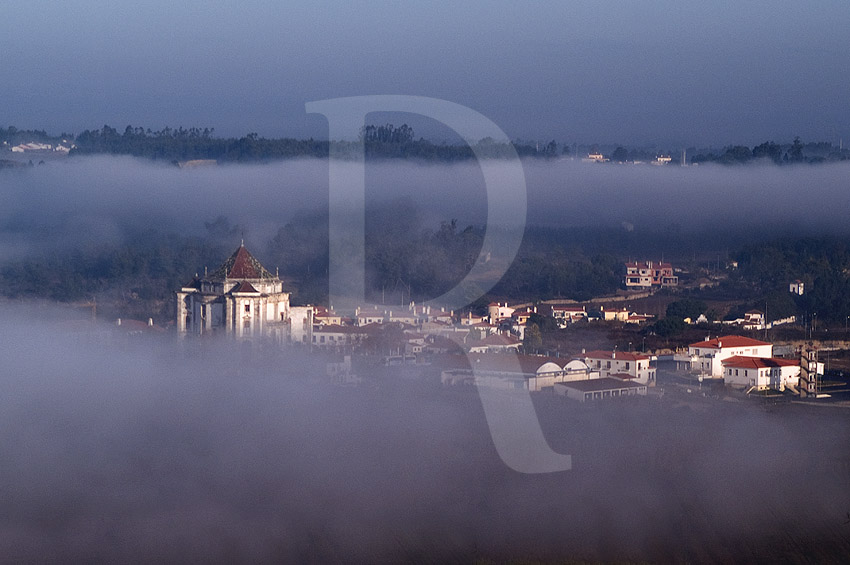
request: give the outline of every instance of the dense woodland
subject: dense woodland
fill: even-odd
[[[767,309],[770,319],[793,315],[803,320],[815,315],[822,324],[843,325],[850,313],[850,238],[778,238],[743,244],[745,237],[726,234],[728,240],[711,239],[700,233],[682,234],[674,225],[654,232],[635,232],[603,227],[565,228],[528,227],[516,259],[499,283],[473,307],[482,308],[490,299],[526,302],[559,298],[581,300],[614,293],[623,286],[624,262],[631,258],[659,257],[664,254],[691,277],[720,274],[725,280],[718,288],[673,291],[679,301],[667,317],[739,317],[749,308]],[[7,299],[48,299],[74,303],[96,300],[103,315],[171,320],[173,291],[206,268],[215,268],[238,246],[242,228],[221,217],[208,220],[204,234],[196,237],[150,230],[125,234],[124,244],[95,246],[69,251],[52,251],[0,263],[0,288]],[[484,234],[479,226],[460,226],[455,219],[425,226],[412,203],[397,202],[370,212],[367,218],[367,284],[371,301],[390,305],[430,299],[450,289],[463,278],[480,253]],[[270,241],[250,246],[253,253],[271,270],[278,268],[296,304],[321,304],[327,301],[328,230],[327,213],[302,214],[282,227]],[[735,301],[735,306],[724,312],[710,311],[704,303],[719,300]],[[660,321],[656,328],[659,334],[673,335],[682,329],[679,323]],[[803,279],[808,291],[801,297],[788,292],[788,282]],[[735,270],[726,266],[737,260]]]

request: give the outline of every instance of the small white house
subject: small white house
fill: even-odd
[[[724,381],[728,384],[746,387],[754,387],[758,390],[764,390],[770,388],[782,391],[789,385],[796,387],[799,382],[801,367],[799,361],[779,358],[763,358],[739,356],[733,356],[722,361]]]

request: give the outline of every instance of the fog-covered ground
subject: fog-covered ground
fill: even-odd
[[[296,562],[455,561],[515,559],[564,559],[717,562],[837,562],[850,551],[850,455],[850,409],[791,406],[767,412],[752,404],[681,402],[671,396],[587,405],[543,395],[535,400],[545,435],[555,451],[572,454],[572,471],[528,476],[506,468],[495,451],[475,389],[441,389],[426,371],[419,380],[382,378],[367,386],[341,387],[326,383],[324,362],[293,351],[247,347],[217,341],[179,343],[166,336],[151,339],[121,337],[46,305],[5,306],[0,314],[4,351],[0,405],[0,485],[0,553],[3,561],[277,561]]]

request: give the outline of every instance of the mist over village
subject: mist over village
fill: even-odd
[[[730,3],[727,16],[698,3],[481,5],[433,7],[363,3],[359,8],[246,2],[240,9],[191,1],[182,9],[151,0],[133,10],[89,0],[73,7],[16,7],[0,25],[0,200],[0,333],[2,340],[0,562],[456,562],[843,563],[850,552],[850,118],[845,103],[850,9],[842,2],[776,11]]]

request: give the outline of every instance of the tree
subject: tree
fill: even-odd
[[[527,353],[538,350],[542,345],[542,334],[539,327],[535,324],[528,324],[525,330],[523,342],[523,347],[526,352]]]
[[[687,318],[694,320],[706,311],[707,307],[705,303],[694,299],[686,298],[672,302],[667,306],[666,313],[666,318],[673,318],[681,321]]]
[[[627,161],[628,157],[628,152],[623,146],[618,146],[614,151],[612,155],[612,160],[621,163]]]
[[[803,145],[799,136],[795,137],[791,148],[789,152],[789,160],[792,162],[800,162],[804,161],[803,152]]]
[[[767,141],[753,148],[752,155],[754,159],[770,159],[777,164],[781,162],[782,152],[781,146],[771,141]]]
[[[671,337],[680,333],[685,329],[686,325],[682,319],[667,317],[656,322],[653,326],[654,331],[658,336],[665,337]]]

